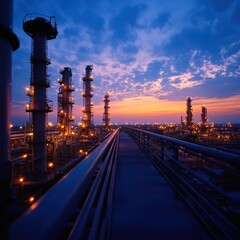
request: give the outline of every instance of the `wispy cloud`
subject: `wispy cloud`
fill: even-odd
[[[178,75],[177,75],[169,77],[170,84],[176,88],[181,89],[186,88],[190,88],[195,86],[203,84],[202,83],[202,81],[197,80],[193,80],[194,76],[189,72]]]

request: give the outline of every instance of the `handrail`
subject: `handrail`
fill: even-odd
[[[115,131],[106,139],[78,165],[65,176],[51,189],[41,198],[35,203],[18,219],[9,226],[9,239],[16,239],[20,238],[29,239],[58,239],[62,233],[62,231],[66,225],[72,213],[76,208],[80,198],[88,186],[91,179],[99,164],[104,158],[108,151],[115,137],[119,131]]]
[[[42,18],[50,22],[51,25],[55,28],[56,28],[56,23],[55,16],[47,16],[43,14],[37,13],[30,13],[26,15],[25,15],[23,19],[23,23],[27,22],[25,21],[33,20],[37,18]]]
[[[87,228],[88,239],[101,239],[100,234],[106,235],[106,231],[104,221],[104,217],[106,209],[108,208],[110,204],[107,197],[111,198],[113,193],[108,189],[111,183],[115,176],[116,175],[112,175],[115,167],[113,167],[116,162],[117,151],[118,147],[118,134],[112,144],[99,170],[98,174],[96,178],[85,202],[78,217],[75,222],[72,230],[69,237],[69,240],[81,239],[86,238],[86,230]],[[90,222],[91,222],[91,227],[89,231]],[[94,214],[91,213],[94,212]]]
[[[239,227],[239,221],[240,217],[239,212],[239,201],[233,198],[220,188],[195,173],[195,172],[185,165],[183,159],[179,157],[179,152],[187,152],[186,159],[187,160],[189,155],[202,160],[206,163],[208,161],[215,166],[218,165],[224,169],[230,170],[239,178],[240,174],[239,163],[240,155],[235,154],[213,149],[199,145],[150,132],[130,127],[126,127],[127,131],[133,138],[149,158],[153,161],[154,165],[158,168],[171,185],[192,210],[200,220],[203,223],[214,238],[233,239],[232,237],[240,234]],[[225,161],[229,164],[224,164]]]
[[[189,149],[193,150],[208,156],[210,157],[217,158],[217,159],[225,162],[233,166],[240,168],[240,155],[219,150],[218,148],[218,150],[204,146],[203,146],[185,141],[166,136],[161,135],[143,130],[142,130],[135,128],[128,127],[129,130],[133,129],[132,130],[144,133],[163,141],[169,142],[179,147],[185,147]]]

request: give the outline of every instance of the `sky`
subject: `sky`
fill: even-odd
[[[76,1],[58,0],[38,1],[15,0],[13,8],[13,29],[20,41],[20,48],[13,53],[12,78],[12,121],[14,125],[25,124],[28,119],[28,115],[25,111],[25,105],[29,100],[25,93],[25,88],[29,86],[31,64],[30,66],[31,38],[22,30],[22,22],[25,15],[29,13],[39,13],[49,16],[55,16],[58,29],[58,34],[56,39],[48,41],[48,54],[51,59],[51,63],[48,67],[51,83],[51,88],[47,90],[48,99],[53,100],[54,112],[48,115],[48,120],[57,123],[57,94],[59,87],[57,79],[61,77],[60,70],[64,67],[71,67],[73,75],[72,79],[76,90],[73,94],[75,102],[73,110],[75,117],[75,124],[81,122],[82,112],[82,79],[87,65],[93,65],[94,105],[94,124],[102,124],[103,98],[106,92],[110,93],[111,109],[110,117],[112,123],[171,123],[180,123],[180,116],[186,116],[186,99],[189,95],[192,99],[194,123],[200,122],[201,106],[207,106],[209,122],[223,123],[227,122],[240,123],[240,0],[102,0],[82,0]]]

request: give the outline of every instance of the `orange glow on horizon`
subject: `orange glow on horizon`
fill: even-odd
[[[126,99],[119,101],[115,101],[111,100],[111,96],[110,94],[111,108],[110,121],[113,123],[126,123],[124,122],[132,123],[136,122],[143,123],[152,123],[154,122],[167,123],[171,122],[180,123],[180,116],[186,117],[186,100],[184,97],[181,101],[177,100],[171,100],[159,99],[152,96],[140,96]],[[195,124],[200,120],[202,105],[205,105],[207,109],[209,121],[231,122],[231,118],[236,119],[235,123],[239,123],[238,117],[240,114],[240,95],[225,98],[195,98],[192,95],[193,116]],[[102,124],[102,119],[104,108],[103,102],[98,104],[94,104],[94,124]],[[73,111],[76,116],[76,120],[74,124],[82,125],[81,118],[83,115],[81,111],[82,107],[81,103],[74,105]],[[28,119],[28,115],[25,112],[25,105],[23,105],[24,110],[12,111],[12,115],[13,119],[22,117],[24,119]],[[56,114],[56,111],[49,114],[49,119],[54,122]]]
[[[167,121],[164,119],[171,119],[167,122],[175,121],[176,122],[180,122],[180,116],[186,117],[186,100],[184,99],[181,101],[167,100],[163,100],[150,96],[141,96],[133,98],[128,98],[121,101],[111,102],[111,113],[110,118],[120,118],[126,121],[130,118],[140,122],[142,118],[143,119],[151,121],[154,121],[154,119],[158,118],[160,123],[163,118],[165,123]],[[240,95],[227,98],[208,98],[210,99],[200,98],[196,99],[192,98],[193,114],[196,123],[200,118],[202,104],[206,106],[210,120],[211,122],[211,117],[224,114],[225,116],[232,115],[239,115]],[[95,108],[95,115],[102,115],[103,109],[103,105],[96,105]]]

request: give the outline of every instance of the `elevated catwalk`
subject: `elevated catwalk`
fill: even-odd
[[[138,239],[169,239],[210,239],[203,229],[196,219],[181,200],[177,200],[174,192],[166,181],[159,172],[145,156],[131,138],[125,133],[121,131],[120,138],[118,160],[117,165],[113,203],[112,222],[110,232],[110,239],[117,240]]]

